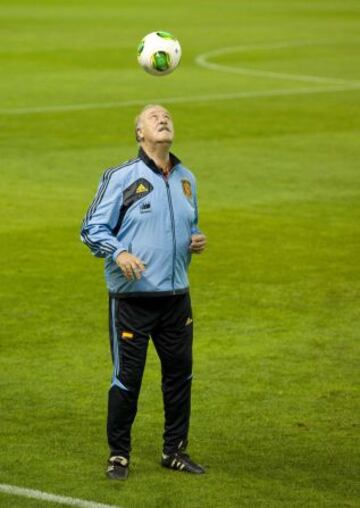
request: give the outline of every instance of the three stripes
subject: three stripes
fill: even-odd
[[[96,241],[92,240],[87,230],[89,222],[94,214],[97,208],[101,202],[105,194],[112,176],[116,172],[137,162],[140,158],[136,158],[125,162],[125,163],[117,167],[108,169],[104,174],[101,183],[93,201],[90,206],[81,225],[81,233],[80,235],[82,240],[92,251],[96,256],[105,257],[108,255],[112,255],[116,250],[116,246],[108,242],[100,240]]]

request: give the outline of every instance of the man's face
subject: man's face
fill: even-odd
[[[160,106],[155,106],[144,111],[141,116],[138,133],[143,142],[158,143],[162,143],[171,144],[174,137],[174,129],[172,120],[168,111]]]

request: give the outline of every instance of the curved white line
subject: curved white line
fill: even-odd
[[[152,99],[139,99],[124,101],[96,103],[91,103],[15,108],[0,108],[0,115],[22,115],[44,113],[109,109],[144,105],[148,103],[159,103],[170,104],[194,102],[207,102],[242,99],[260,97],[285,96],[349,91],[359,89],[360,82],[356,81],[316,76],[287,74],[269,71],[263,71],[241,67],[234,67],[208,62],[209,58],[221,55],[226,53],[245,52],[263,49],[269,50],[282,48],[308,46],[315,43],[300,41],[280,42],[269,44],[247,45],[220,48],[198,55],[195,60],[198,65],[208,69],[254,76],[258,77],[311,82],[316,83],[328,83],[336,86],[322,88],[318,87],[293,89],[279,89],[252,91],[243,91],[226,93],[191,96],[168,97]],[[331,44],[322,41],[321,44]]]
[[[217,48],[208,52],[200,54],[197,58],[201,58],[205,55],[207,58],[216,56],[221,55],[225,52],[228,53],[247,52],[261,50],[267,50],[287,48],[294,47],[302,47],[307,46],[314,45],[314,43],[310,41],[280,41],[269,44],[267,43],[263,44],[245,45],[241,45],[226,47]]]
[[[3,493],[17,496],[55,503],[64,505],[77,507],[82,508],[122,508],[118,506],[111,505],[69,497],[52,494],[36,490],[18,487],[13,485],[4,484],[0,484],[0,493]]]
[[[347,91],[360,89],[360,83],[354,82],[346,82],[348,84],[329,87],[308,87],[300,88],[245,91],[214,94],[209,94],[194,96],[188,96],[168,97],[114,102],[73,104],[65,105],[59,105],[39,107],[4,109],[0,109],[0,115],[14,115],[41,114],[72,111],[81,111],[92,110],[113,109],[134,106],[142,106],[151,103],[176,104],[194,102],[210,102],[261,97],[286,96],[290,96]]]
[[[263,44],[248,46],[237,46],[220,48],[198,55],[195,60],[198,65],[209,70],[232,73],[257,77],[264,78],[292,81],[298,81],[314,83],[343,84],[360,84],[356,81],[334,78],[300,74],[294,74],[272,71],[259,70],[241,66],[231,66],[210,62],[209,59],[231,53],[246,52],[261,50],[268,50],[294,47],[309,46],[315,44],[310,42],[298,42],[282,42],[270,44]]]

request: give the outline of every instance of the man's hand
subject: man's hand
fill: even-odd
[[[191,236],[191,242],[189,248],[190,251],[195,254],[199,254],[203,252],[206,246],[206,236],[202,234],[195,234]]]
[[[135,278],[140,279],[142,274],[145,269],[143,262],[135,256],[131,254],[126,251],[122,251],[116,258],[116,263],[122,271],[127,280],[131,280]]]

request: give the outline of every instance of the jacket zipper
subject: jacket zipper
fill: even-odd
[[[166,184],[168,201],[170,213],[170,217],[172,229],[173,245],[173,252],[172,273],[172,284],[173,294],[175,294],[175,273],[176,251],[176,245],[175,224],[174,213],[171,195],[170,189],[168,181],[164,178],[165,184]]]

